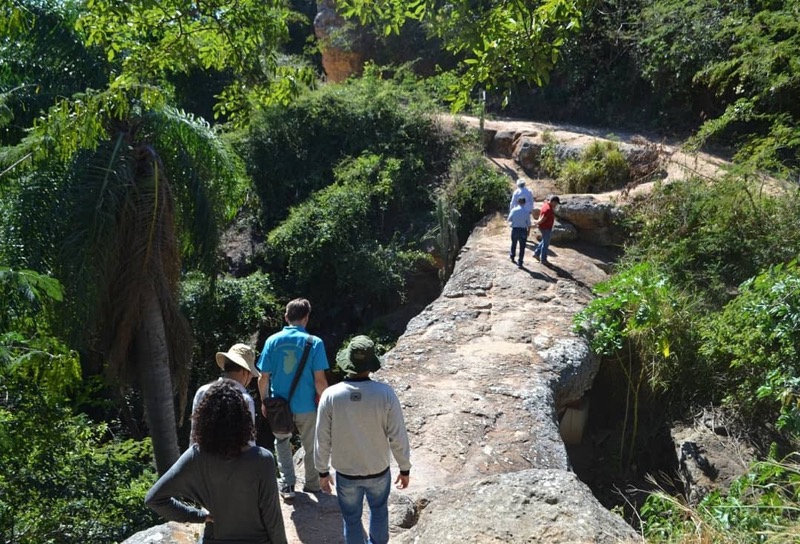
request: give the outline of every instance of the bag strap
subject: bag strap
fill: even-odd
[[[308,335],[306,338],[304,350],[292,383],[287,401],[287,404],[290,404],[292,397],[297,386],[310,352],[310,349],[312,345],[312,336]]]

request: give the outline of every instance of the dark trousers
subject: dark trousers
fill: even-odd
[[[519,264],[523,262],[527,239],[527,228],[512,228],[511,237],[511,243],[510,256],[513,261],[517,253],[515,248],[519,243]]]

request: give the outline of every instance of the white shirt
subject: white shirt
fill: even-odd
[[[517,204],[518,198],[525,198],[524,208],[530,213],[533,211],[534,203],[534,197],[532,193],[527,187],[523,186],[516,189],[513,194],[510,202],[509,209],[510,212]]]

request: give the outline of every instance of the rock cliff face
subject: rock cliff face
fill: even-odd
[[[635,532],[619,518],[604,509],[572,472],[559,428],[561,415],[590,389],[598,364],[582,339],[572,333],[572,317],[592,298],[590,287],[606,277],[602,264],[573,247],[551,247],[550,268],[538,264],[528,253],[528,264],[522,269],[508,259],[509,229],[498,215],[473,232],[442,295],[411,322],[376,377],[395,386],[403,405],[412,442],[413,464],[410,495],[416,507],[412,528],[397,527],[397,542],[614,542],[638,540]]]
[[[367,38],[364,30],[346,22],[335,10],[335,0],[323,0],[317,2],[317,14],[314,20],[315,34],[320,44],[323,68],[328,82],[341,82],[353,75],[357,75],[361,73],[367,54]]]

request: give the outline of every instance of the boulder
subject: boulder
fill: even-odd
[[[317,4],[317,14],[314,20],[314,31],[320,45],[323,66],[328,82],[342,82],[351,76],[360,74],[367,56],[366,37],[362,29],[347,24],[345,20],[336,12],[334,0],[319,0]]]
[[[642,541],[638,534],[618,516],[603,508],[573,473],[548,469],[533,469],[499,475],[447,488],[431,489],[418,498],[418,502],[425,504],[418,524],[411,530],[391,539],[399,544],[424,543],[591,543],[616,544]]]
[[[501,131],[493,131],[494,133],[489,148],[489,152],[495,155],[508,158],[512,157],[514,143],[518,136],[517,131],[507,130]]]
[[[622,244],[625,237],[625,232],[621,225],[624,214],[623,209],[610,202],[600,201],[592,195],[572,195],[560,197],[561,202],[555,211],[559,220],[572,224],[577,231],[577,237],[584,241],[603,246],[613,246]]]
[[[201,537],[204,526],[203,524],[194,524],[171,522],[156,526],[140,532],[123,541],[122,544],[196,544]]]

